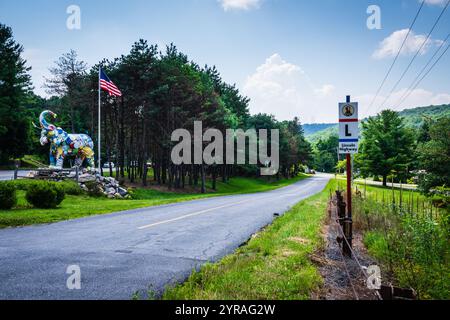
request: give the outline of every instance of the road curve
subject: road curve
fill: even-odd
[[[273,221],[275,213],[282,214],[301,200],[322,191],[332,176],[319,175],[281,189],[262,193],[220,197],[103,215],[45,225],[0,230],[0,299],[55,299],[59,300],[72,299],[130,299],[136,291],[148,292],[149,286],[157,292],[161,292],[167,284],[183,280],[196,268],[209,261],[216,261],[235,250],[253,234]],[[81,275],[81,290],[69,290],[66,283],[71,274],[66,274],[67,268],[74,265],[80,266]]]

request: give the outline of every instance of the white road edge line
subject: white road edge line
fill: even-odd
[[[246,200],[226,205],[209,209],[189,214],[172,219],[162,221],[151,224],[144,226],[138,228],[138,230],[141,230],[150,228],[156,226],[173,222],[185,219],[191,217],[199,215],[213,211],[225,208],[234,206],[240,204],[252,201],[254,201],[254,199],[249,199],[251,200]]]

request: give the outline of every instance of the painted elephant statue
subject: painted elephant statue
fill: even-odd
[[[81,167],[86,160],[88,170],[95,168],[94,151],[94,144],[92,139],[88,135],[82,134],[69,134],[59,127],[56,126],[47,122],[46,117],[49,116],[56,120],[57,116],[53,111],[46,110],[42,112],[39,118],[40,128],[35,125],[34,126],[41,130],[41,135],[40,142],[42,146],[50,144],[50,168],[61,169],[63,168],[65,158],[71,157],[75,157],[75,166]]]

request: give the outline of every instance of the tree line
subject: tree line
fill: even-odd
[[[12,158],[18,158],[25,154],[41,154],[44,158],[49,151],[38,146],[37,137],[30,124],[46,108],[58,113],[57,125],[72,133],[87,133],[96,141],[98,130],[98,70],[100,66],[121,90],[124,96],[118,98],[110,97],[102,91],[102,157],[107,163],[114,162],[117,166],[108,170],[110,175],[122,180],[127,179],[132,183],[148,184],[149,175],[156,183],[173,188],[183,188],[187,185],[198,186],[204,191],[207,177],[212,180],[212,187],[215,188],[217,179],[227,182],[231,176],[259,176],[259,165],[174,165],[170,158],[172,149],[175,143],[171,141],[171,133],[176,129],[183,128],[193,133],[194,121],[203,121],[203,131],[211,128],[218,129],[223,132],[227,129],[278,129],[280,133],[280,168],[277,178],[296,176],[311,159],[311,146],[305,139],[299,118],[289,121],[278,121],[274,116],[266,114],[251,115],[249,111],[249,99],[241,94],[236,86],[224,82],[217,68],[209,66],[202,67],[191,61],[172,44],[162,50],[142,39],[134,43],[129,53],[112,60],[102,60],[89,69],[73,50],[59,58],[50,70],[51,75],[45,82],[46,89],[52,98],[43,98],[33,94],[25,60],[21,56],[23,48],[14,41],[10,28],[0,24],[0,61],[10,61],[2,66],[0,77],[0,110],[2,117],[0,124],[0,138],[2,145],[0,160],[3,164]]]
[[[357,175],[364,178],[373,177],[382,181],[385,187],[389,181],[408,183],[406,182],[418,182],[423,192],[428,193],[435,187],[450,187],[450,117],[445,115],[435,118],[423,117],[420,125],[416,128],[408,126],[408,120],[400,116],[398,112],[390,110],[384,110],[377,115],[362,122],[362,136],[359,153],[354,157],[354,164]],[[342,173],[345,168],[345,160],[339,161],[337,151],[339,140],[338,135],[332,135],[320,140],[313,146],[313,166],[320,171],[332,172],[337,171]]]

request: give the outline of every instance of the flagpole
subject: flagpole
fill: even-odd
[[[99,66],[98,88],[98,173],[101,174],[101,86],[100,82],[101,76],[101,66]]]

